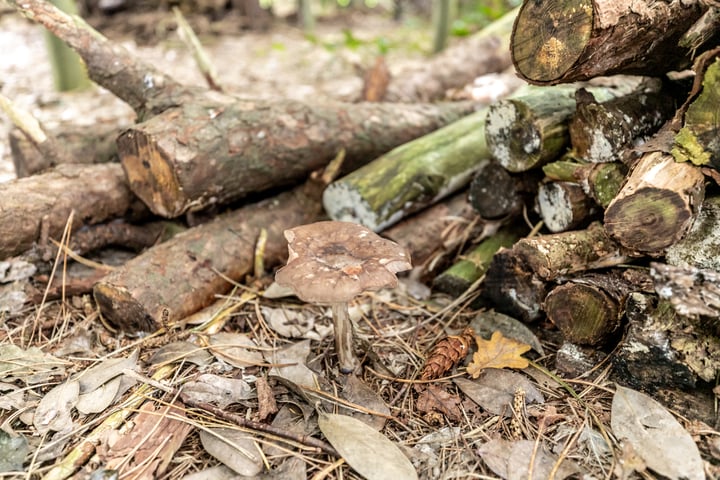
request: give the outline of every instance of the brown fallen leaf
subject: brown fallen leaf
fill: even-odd
[[[528,367],[529,363],[527,359],[520,356],[531,349],[531,346],[515,340],[504,337],[501,332],[495,331],[489,341],[476,336],[476,340],[478,347],[478,351],[473,354],[473,361],[467,366],[467,371],[473,378],[477,378],[484,368],[513,368],[522,369]]]
[[[277,413],[278,409],[272,388],[268,383],[265,377],[259,376],[256,380],[256,387],[258,399],[258,416],[259,420],[263,421],[270,415]]]
[[[435,384],[426,386],[428,387],[420,393],[416,405],[417,410],[426,414],[427,418],[432,424],[439,413],[443,415],[452,421],[460,421],[463,417],[462,412],[459,406],[461,402],[459,395],[450,393],[440,386]]]
[[[362,94],[362,100],[369,102],[378,102],[382,101],[386,93],[391,77],[390,72],[386,64],[383,56],[378,56],[374,65],[366,73],[364,77],[364,82]]]
[[[454,335],[448,336],[439,341],[430,351],[420,376],[420,380],[425,381],[437,379],[449,371],[461,361],[465,358],[475,340],[475,333],[472,328],[467,328],[459,335]]]

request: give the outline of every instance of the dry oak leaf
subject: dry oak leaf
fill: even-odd
[[[495,330],[490,340],[485,340],[480,337],[476,337],[478,351],[473,354],[473,361],[467,366],[467,371],[473,378],[477,378],[484,368],[513,368],[522,369],[528,367],[529,361],[521,356],[532,348],[530,345],[503,336],[501,332]]]

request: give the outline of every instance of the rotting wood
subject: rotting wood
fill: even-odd
[[[474,113],[424,136],[403,144],[362,167],[330,184],[323,194],[323,204],[331,219],[360,223],[375,231],[380,231],[409,215],[455,192],[469,183],[474,173],[490,160],[483,133],[486,108]]]
[[[80,165],[64,164],[45,173],[0,184],[0,260],[29,250],[38,241],[47,242],[48,238],[40,238],[46,234],[49,238],[59,239],[72,211],[75,215],[71,230],[77,230],[83,225],[91,225],[115,218],[140,216],[148,210],[136,199],[127,186],[121,166],[116,164]]]
[[[667,301],[656,302],[656,297],[635,292],[629,295],[626,307],[626,317],[630,325],[626,334],[613,356],[613,368],[616,379],[625,385],[650,391],[665,387],[685,389],[695,389],[700,380],[708,382],[715,380],[720,370],[720,338],[701,321],[679,315]]]
[[[401,102],[434,101],[443,99],[448,89],[460,87],[472,82],[474,78],[489,73],[502,71],[511,66],[509,47],[512,25],[520,8],[516,8],[469,38],[446,49],[417,68],[400,72],[391,80],[384,98],[386,101]]]
[[[584,89],[576,91],[577,108],[569,124],[569,133],[574,155],[585,161],[594,162],[609,162],[621,160],[637,142],[654,133],[672,116],[675,110],[675,101],[670,95],[660,92],[638,92],[604,102],[598,102],[591,93]]]
[[[527,205],[531,204],[531,200],[535,198],[542,175],[539,171],[534,170],[518,175],[513,175],[495,161],[490,161],[481,167],[475,175],[469,186],[468,194],[469,202],[482,218],[491,220],[510,217],[520,214]]]
[[[213,221],[188,230],[163,243],[154,246],[109,274],[94,287],[94,296],[104,318],[117,328],[129,333],[153,332],[162,327],[168,327],[211,303],[216,295],[229,291],[233,285],[227,279],[238,281],[253,271],[255,242],[263,229],[268,233],[263,259],[267,268],[279,264],[287,256],[287,243],[282,232],[288,228],[318,220],[320,215],[320,182],[312,181],[291,191],[284,192],[274,197],[219,216]]]
[[[664,2],[621,0],[564,0],[553,2],[524,2],[514,26],[511,42],[512,59],[518,74],[529,82],[544,85],[585,80],[619,73],[660,76],[671,70],[680,70],[689,66],[693,49],[680,47],[677,42],[708,8],[700,3],[675,0]]]
[[[621,325],[621,320],[624,313],[624,303],[629,293],[639,287],[630,282],[617,269],[606,273],[590,273],[570,279],[567,283],[554,287],[548,294],[543,303],[543,308],[548,318],[562,333],[565,340],[575,344],[596,346],[608,341]]]
[[[397,105],[375,103],[353,104],[331,103],[312,105],[292,100],[273,101],[257,100],[241,100],[209,93],[190,102],[167,110],[123,132],[117,141],[119,154],[131,188],[156,214],[166,217],[175,217],[190,209],[195,210],[217,203],[226,203],[260,191],[301,182],[311,172],[326,165],[342,149],[346,150],[345,170],[350,171],[393,148],[426,134],[473,111],[473,104]]]
[[[657,151],[643,156],[629,175],[624,186],[605,211],[604,224],[609,235],[625,248],[639,255],[662,256],[667,248],[681,239],[692,225],[704,197],[704,177],[699,168],[690,164],[675,162],[672,156]]]

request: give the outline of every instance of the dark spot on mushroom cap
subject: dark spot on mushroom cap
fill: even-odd
[[[395,287],[397,283],[396,273],[412,268],[410,256],[406,249],[391,241],[383,238],[362,225],[346,222],[326,221],[301,226],[290,229],[284,233],[288,241],[289,256],[287,265],[278,271],[275,278],[278,284],[291,288],[302,301],[317,303],[331,303],[346,302],[363,292]]]

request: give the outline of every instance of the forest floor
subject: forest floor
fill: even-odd
[[[657,478],[657,470],[672,478],[717,478],[720,474],[720,433],[707,422],[670,413],[648,397],[618,386],[610,380],[610,363],[605,361],[569,380],[552,373],[560,341],[549,325],[542,324],[523,334],[523,341],[534,347],[528,367],[488,372],[471,381],[463,364],[432,384],[414,383],[436,344],[454,347],[469,339],[460,334],[468,324],[478,330],[497,329],[508,335],[522,327],[494,324],[485,310],[472,308],[473,292],[458,301],[434,293],[408,276],[396,290],[362,296],[350,306],[367,367],[358,375],[340,375],[335,358],[329,309],[304,304],[291,297],[270,298],[262,293],[272,282],[271,273],[254,283],[241,284],[182,328],[133,339],[112,330],[99,317],[90,295],[33,303],[0,318],[0,478],[112,478],[113,471],[122,471],[120,478],[238,478],[295,479],[414,478],[403,469],[408,458],[420,479],[485,478]],[[268,30],[219,35],[200,33],[226,91],[242,97],[356,101],[362,88],[363,70],[373,64],[381,41],[389,45],[386,61],[392,72],[422,61],[430,43],[429,30],[397,24],[379,15],[348,16],[319,24],[313,39],[288,24],[276,23]],[[52,129],[65,124],[132,124],[134,111],[103,89],[63,94],[54,92],[41,29],[6,11],[0,15],[0,91]],[[183,43],[171,32],[172,14],[136,23],[153,40],[139,45],[122,25],[108,25],[104,34],[185,84],[205,85]],[[105,370],[117,372],[95,383],[105,386],[119,379],[109,400],[83,384],[86,405],[62,388],[82,373],[88,379]],[[7,136],[11,123],[0,115],[0,182],[14,177]],[[633,449],[664,441],[648,466]],[[214,412],[190,407],[177,399],[180,388],[195,402],[219,406]],[[347,418],[356,418],[383,436],[380,440]],[[643,429],[648,416],[657,421],[653,436]],[[43,284],[28,286],[42,297]],[[632,444],[621,439],[636,434]],[[695,462],[698,448],[703,461]]]

